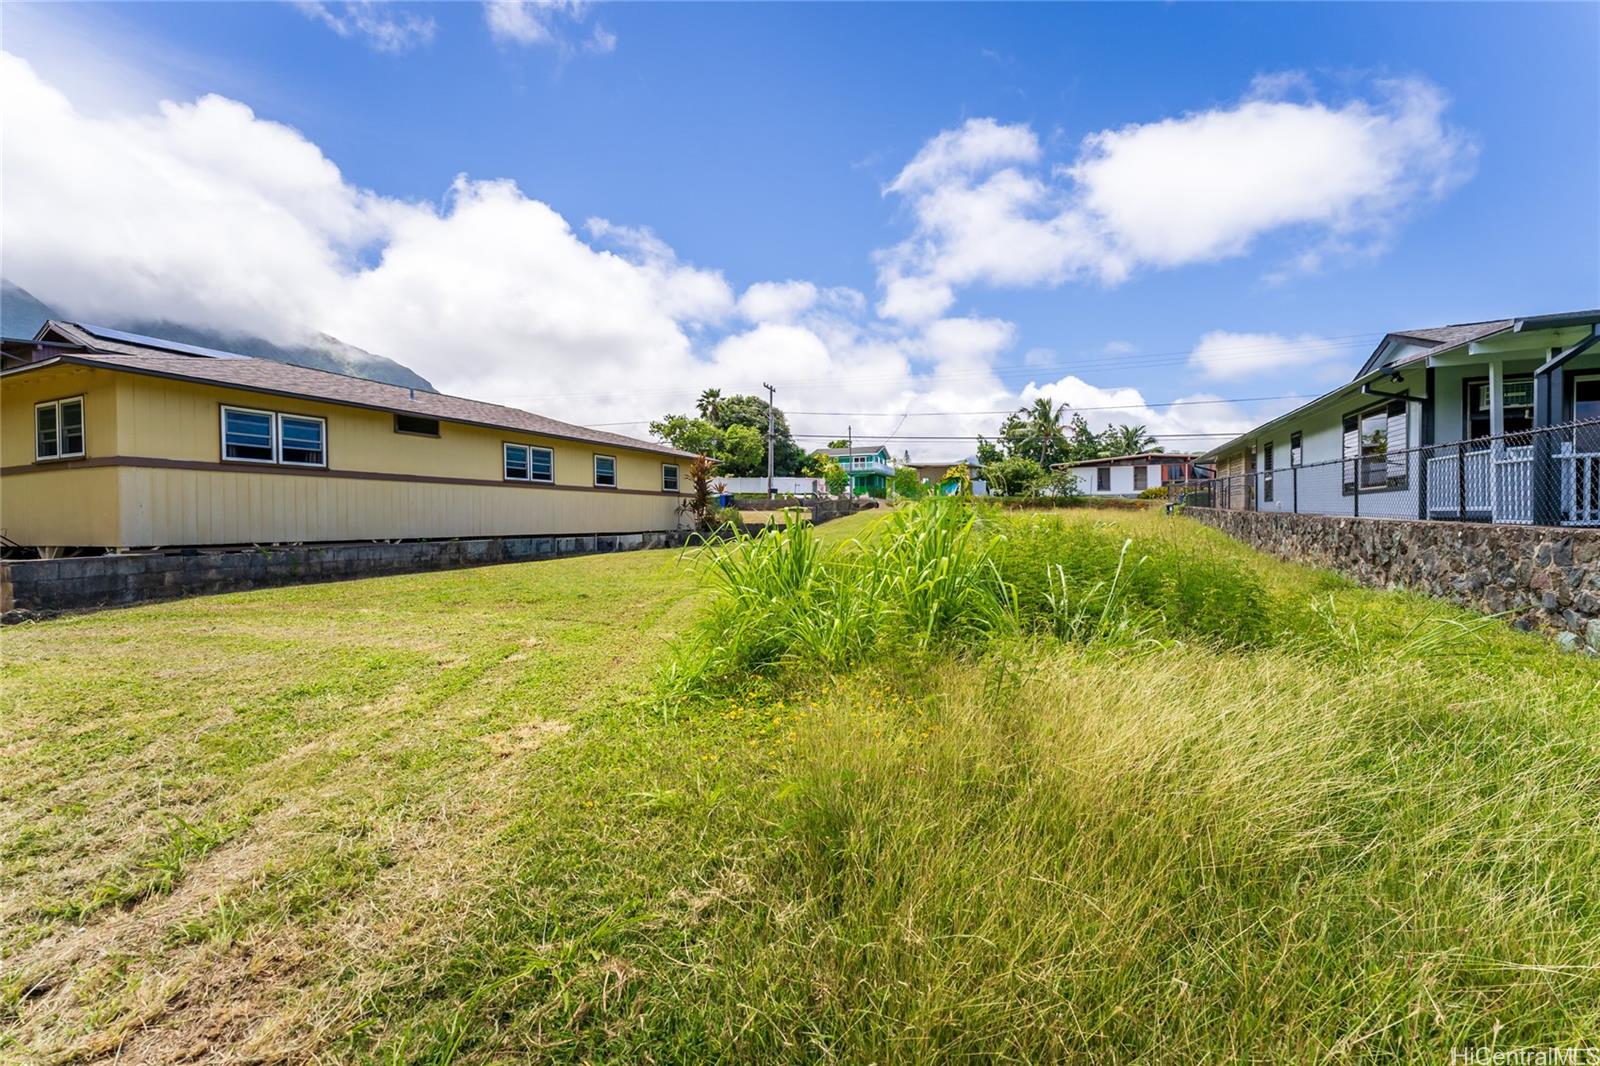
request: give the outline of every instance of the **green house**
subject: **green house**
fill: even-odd
[[[835,459],[849,477],[850,490],[853,495],[886,498],[894,470],[886,445],[827,449],[827,454]]]

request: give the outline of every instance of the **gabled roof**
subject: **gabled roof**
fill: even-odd
[[[833,457],[852,456],[868,456],[887,452],[887,445],[867,446],[863,445],[850,448],[831,448],[825,449],[825,453]]]
[[[1409,354],[1386,365],[1404,366],[1441,351],[1484,338],[1513,327],[1515,319],[1498,320],[1394,331],[1387,334],[1360,368],[1355,376],[1359,378],[1384,364],[1381,359],[1392,343],[1403,342],[1423,346],[1426,350]]]
[[[81,324],[52,320],[41,327],[36,341],[60,340],[76,347],[62,352],[4,371],[7,376],[50,365],[70,364],[106,368],[282,396],[302,398],[613,447],[643,450],[679,457],[692,455],[662,444],[567,423],[519,409],[274,361],[183,345],[168,346],[155,338],[107,337]]]
[[[1539,330],[1555,330],[1587,325],[1592,329],[1600,326],[1600,310],[1584,310],[1392,332],[1385,337],[1352,380],[1200,454],[1197,460],[1206,461],[1219,457],[1269,428],[1310,412],[1337,397],[1351,394],[1356,388],[1368,386],[1394,369],[1427,365],[1429,361],[1488,337],[1504,332],[1529,332]],[[1397,341],[1425,345],[1426,349],[1389,363],[1380,363],[1380,358],[1390,344]]]

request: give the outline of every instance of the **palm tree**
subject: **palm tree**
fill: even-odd
[[[1040,397],[1022,411],[1028,437],[1039,448],[1039,465],[1048,469],[1048,457],[1064,449],[1066,438],[1062,418],[1068,408],[1067,403],[1053,404],[1048,397]]]
[[[701,394],[697,402],[697,409],[703,419],[715,423],[720,410],[720,404],[722,397],[721,389],[716,388],[707,388]]]
[[[1110,455],[1130,455],[1160,450],[1159,441],[1142,425],[1134,426],[1123,425],[1109,428],[1106,435],[1106,446]]]

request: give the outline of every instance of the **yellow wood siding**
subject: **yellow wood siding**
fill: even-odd
[[[630,532],[675,529],[678,525],[676,498],[480,486],[182,470],[122,468],[118,471],[124,508],[123,543],[130,546],[261,543],[312,541]]]
[[[11,467],[35,463],[33,405],[42,402],[79,396],[84,396],[85,457],[117,454],[117,393],[119,375],[106,371],[75,367],[56,367],[5,378],[0,394],[0,467]]]
[[[20,545],[115,546],[122,544],[118,497],[118,471],[112,467],[83,469],[61,468],[42,475],[0,477],[0,532]]]
[[[0,393],[0,463],[8,472],[0,485],[0,522],[15,541],[32,545],[99,545],[124,547],[649,531],[678,529],[680,495],[661,492],[663,454],[443,422],[439,438],[395,433],[393,413],[119,372],[61,367],[8,376]],[[131,465],[68,467],[34,463],[32,404],[79,393],[85,396],[86,458],[219,465],[222,404],[325,418],[328,474],[276,472],[289,469],[230,463],[209,470]],[[506,482],[502,476],[502,445],[507,442],[541,445],[553,450],[555,487]],[[596,453],[616,458],[618,492],[593,488],[593,460]],[[402,480],[412,477],[467,480],[473,485]]]

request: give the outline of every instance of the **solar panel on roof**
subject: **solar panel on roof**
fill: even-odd
[[[77,323],[81,328],[92,335],[105,340],[119,341],[181,354],[220,359],[245,359],[249,357],[236,353],[196,346],[83,323]]]

